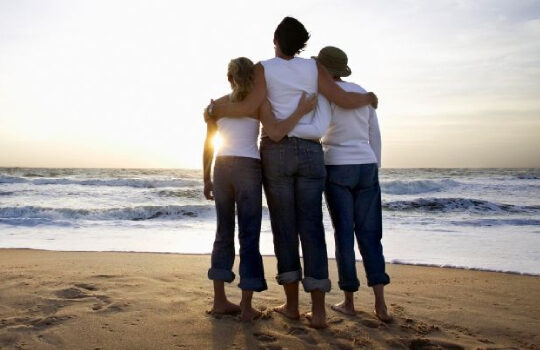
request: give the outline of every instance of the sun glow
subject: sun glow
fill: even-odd
[[[214,150],[217,152],[221,147],[223,145],[224,141],[220,134],[218,132],[214,137],[212,141],[213,147],[214,145]]]

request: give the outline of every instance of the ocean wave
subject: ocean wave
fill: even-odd
[[[0,191],[0,196],[6,196],[11,195],[15,192],[7,191]]]
[[[432,264],[428,263],[416,262],[414,260],[398,259],[393,259],[389,261],[391,264],[402,265],[408,265],[415,266],[428,267],[447,268],[468,270],[475,271],[498,272],[502,273],[522,275],[529,276],[540,276],[540,273],[534,273],[522,272],[513,270],[501,269],[495,269],[475,267],[471,267],[462,265],[446,264]]]
[[[192,188],[187,188],[189,189],[169,190],[160,190],[157,194],[161,197],[169,197],[186,198],[199,199],[203,199],[203,192],[201,189],[197,188],[196,189]]]
[[[477,199],[461,198],[419,198],[412,200],[384,202],[382,207],[387,210],[396,211],[409,211],[414,210],[434,212],[461,212],[466,211],[480,213],[493,213],[497,212],[506,213],[535,213],[540,211],[540,206],[521,206],[497,203]]]
[[[127,220],[135,221],[157,219],[177,219],[190,218],[210,215],[214,209],[214,205],[172,205],[168,206],[143,206],[119,208],[97,209],[48,208],[46,207],[30,206],[10,207],[0,208],[0,219],[6,220],[11,219],[31,219],[54,220]]]
[[[488,219],[466,220],[459,220],[451,221],[452,225],[463,226],[476,226],[480,227],[491,226],[540,226],[540,220],[534,219],[516,218],[518,219]]]
[[[28,178],[8,176],[0,176],[0,183],[27,183],[37,185],[72,185],[95,186],[115,186],[124,187],[147,188],[174,187],[186,187],[200,184],[200,181],[193,179],[152,179],[130,178],[114,178],[102,179],[92,178],[88,179],[66,178]]]
[[[516,178],[519,179],[525,179],[529,180],[534,179],[539,179],[538,175],[536,174],[530,173],[526,173],[524,174],[520,174],[516,175]]]
[[[409,194],[416,194],[430,192],[436,192],[446,190],[460,185],[460,183],[456,181],[448,179],[444,179],[439,181],[429,180],[419,180],[407,181],[397,180],[382,182],[381,186],[383,193],[390,194],[400,195]]]

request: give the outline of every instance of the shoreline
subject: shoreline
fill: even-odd
[[[425,263],[411,263],[396,261],[397,259],[384,262],[388,265],[393,265],[417,267],[423,267],[470,271],[474,271],[492,273],[496,273],[529,277],[540,277],[540,273],[531,273],[514,271],[502,270],[487,269],[462,266],[440,265]],[[0,252],[4,250],[22,250],[35,251],[58,252],[90,253],[116,253],[155,254],[197,256],[210,256],[212,253],[193,253],[171,252],[136,251],[99,250],[55,250],[31,248],[0,248]],[[261,254],[262,257],[275,258],[275,255],[267,254]],[[328,261],[335,261],[335,257],[329,257]],[[356,262],[361,263],[362,259],[357,259]],[[234,255],[238,258],[238,253]]]

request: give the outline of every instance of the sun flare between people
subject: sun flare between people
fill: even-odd
[[[224,140],[219,133],[218,134],[217,132],[212,141],[212,143],[214,147],[215,152],[219,151],[219,150],[222,146],[225,141]]]

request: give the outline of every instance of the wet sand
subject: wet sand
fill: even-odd
[[[341,300],[341,293],[337,288],[337,275],[335,261],[330,262],[333,290],[327,297],[329,328],[322,330],[310,329],[304,316],[300,321],[293,321],[268,310],[283,301],[282,289],[274,282],[275,258],[265,257],[265,267],[269,290],[255,295],[254,304],[261,309],[267,308],[264,318],[251,323],[243,323],[233,316],[215,316],[205,313],[211,308],[212,296],[211,282],[206,277],[210,257],[203,255],[97,252],[61,252],[13,249],[0,249],[0,349],[260,349],[540,349],[540,277],[431,267],[388,265],[387,270],[393,281],[386,289],[388,306],[394,317],[394,323],[384,324],[372,316],[373,302],[371,291],[364,282],[363,270],[359,262],[361,289],[356,298],[357,316],[345,316],[330,309],[330,305]],[[226,290],[233,302],[239,302],[240,292],[234,281]],[[301,312],[309,311],[309,296],[301,291]]]

